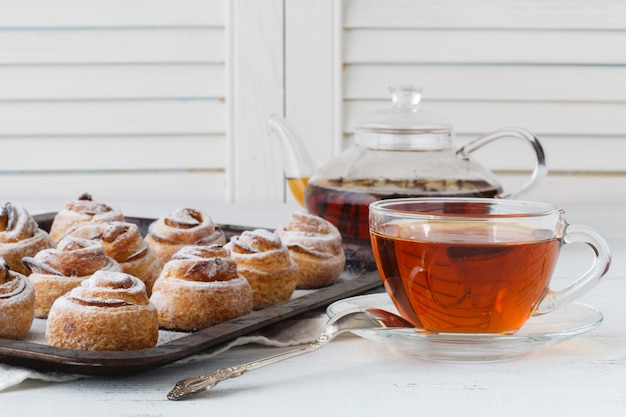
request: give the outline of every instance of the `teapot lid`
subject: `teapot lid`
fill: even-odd
[[[409,85],[395,85],[390,87],[392,106],[384,110],[367,113],[358,119],[355,131],[355,140],[358,144],[368,147],[379,149],[392,149],[396,150],[413,149],[440,149],[450,147],[453,134],[452,124],[444,117],[421,108],[420,103],[422,95],[422,90]]]

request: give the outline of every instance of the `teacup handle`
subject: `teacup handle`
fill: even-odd
[[[470,153],[495,140],[507,137],[517,138],[526,142],[531,146],[535,153],[536,157],[536,163],[532,173],[530,179],[517,190],[513,192],[498,195],[499,198],[508,198],[525,192],[534,187],[539,180],[546,176],[547,170],[545,153],[539,140],[532,132],[519,128],[508,128],[493,132],[475,139],[457,151],[457,155],[461,157],[468,157]]]
[[[585,243],[591,248],[595,256],[594,261],[590,269],[583,275],[567,287],[557,291],[550,290],[543,299],[535,311],[533,315],[539,315],[553,312],[561,307],[578,299],[598,283],[608,270],[611,262],[611,251],[609,246],[605,239],[594,230],[586,226],[578,225],[566,225],[562,241],[562,245],[574,243]]]

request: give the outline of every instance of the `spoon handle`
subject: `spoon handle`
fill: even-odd
[[[299,349],[289,351],[233,367],[228,367],[219,369],[211,373],[188,378],[178,381],[173,389],[168,393],[167,398],[170,400],[179,400],[198,393],[209,390],[222,381],[240,376],[249,371],[279,362],[288,359],[311,352],[320,348],[330,341],[335,335],[324,333],[310,344]]]

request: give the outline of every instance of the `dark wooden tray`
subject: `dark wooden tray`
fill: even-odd
[[[52,347],[44,344],[0,338],[0,362],[27,367],[44,371],[59,371],[91,375],[120,375],[141,372],[161,366],[203,351],[216,345],[296,316],[324,307],[337,300],[362,293],[382,285],[369,246],[352,244],[346,244],[344,248],[346,253],[346,277],[327,287],[311,291],[283,303],[252,312],[248,315],[195,332],[152,348],[125,352],[108,352],[82,351]],[[44,230],[49,230],[55,213],[33,216]],[[238,234],[254,227],[220,225],[228,237]],[[144,236],[149,225],[154,219],[126,217],[127,221],[138,224]]]

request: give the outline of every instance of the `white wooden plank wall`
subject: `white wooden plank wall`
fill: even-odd
[[[0,0],[0,151],[3,156],[0,166],[0,199],[7,201],[37,199],[68,200],[88,191],[98,200],[188,200],[225,201],[225,172],[228,161],[226,99],[227,92],[225,0],[119,0],[97,1],[63,0]]]
[[[4,157],[0,169],[0,195],[3,200],[49,199],[66,200],[88,190],[98,199],[133,200],[276,201],[284,198],[280,159],[264,124],[271,113],[281,113],[296,124],[318,163],[350,144],[354,117],[367,111],[388,106],[388,84],[411,83],[424,87],[424,105],[453,119],[457,132],[457,146],[482,133],[508,126],[523,126],[539,134],[548,154],[550,177],[528,197],[559,202],[626,202],[626,168],[622,156],[626,150],[626,2],[615,0],[515,0],[504,2],[477,0],[137,0],[82,1],[76,0],[0,0],[0,151]],[[514,184],[529,164],[528,153],[514,141],[479,150],[477,157]]]
[[[525,127],[539,135],[547,152],[550,177],[526,197],[551,201],[561,204],[579,202],[626,203],[626,10],[626,2],[618,0],[518,0],[503,2],[484,0],[343,0],[341,23],[342,46],[343,148],[350,144],[354,117],[364,112],[389,106],[387,86],[397,82],[413,84],[424,87],[423,107],[450,117],[456,126],[458,146],[483,133],[507,126]],[[485,164],[499,172],[506,187],[519,181],[518,175],[531,163],[524,148],[512,141],[482,149],[475,154]]]

